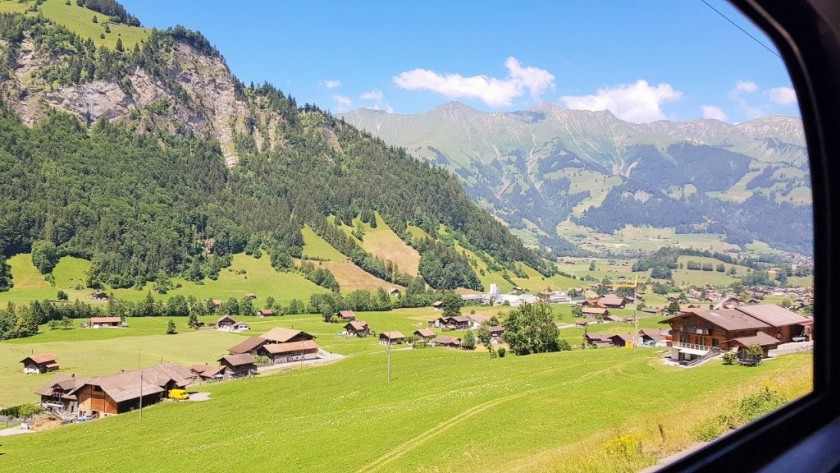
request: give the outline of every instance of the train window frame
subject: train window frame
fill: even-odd
[[[753,470],[776,471],[832,471],[840,467],[840,453],[836,449],[840,442],[840,323],[833,322],[829,316],[833,311],[832,289],[840,277],[840,270],[831,266],[840,250],[840,240],[831,237],[840,233],[840,214],[832,214],[832,202],[840,203],[840,160],[832,161],[832,156],[840,158],[840,134],[832,131],[832,124],[840,123],[840,93],[835,88],[840,82],[840,3],[833,0],[728,0],[769,36],[780,52],[797,93],[811,166],[814,228],[815,345],[814,350],[814,385],[811,393],[683,458],[663,467],[660,471],[667,472]]]

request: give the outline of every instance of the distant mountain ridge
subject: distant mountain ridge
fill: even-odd
[[[530,228],[545,245],[557,240],[556,226],[566,223],[580,224],[605,233],[628,224],[676,227],[683,231],[725,233],[728,241],[739,244],[758,238],[778,247],[807,253],[811,251],[810,178],[803,128],[799,118],[770,116],[734,125],[715,120],[670,121],[636,124],[622,121],[608,111],[568,110],[547,102],[524,111],[504,113],[480,111],[453,101],[421,114],[399,115],[361,108],[343,115],[344,120],[406,150],[413,155],[448,169],[458,175],[471,197],[514,228]],[[757,217],[777,210],[803,230],[794,239],[761,230]],[[620,197],[628,192],[627,185],[656,197],[650,203]],[[641,222],[628,215],[657,212]],[[629,206],[637,207],[635,212],[625,212]]]

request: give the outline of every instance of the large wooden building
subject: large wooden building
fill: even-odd
[[[727,351],[738,351],[751,345],[761,345],[766,357],[770,350],[803,334],[809,319],[776,305],[765,304],[761,305],[741,305],[733,308],[707,309],[692,308],[661,322],[671,325],[671,360],[685,362]]]
[[[49,353],[44,353],[42,354],[34,355],[24,358],[21,362],[23,365],[23,372],[27,374],[39,374],[51,371],[55,371],[59,369],[59,365],[54,354]]]
[[[75,414],[96,417],[114,415],[138,408],[142,406],[154,404],[167,395],[169,390],[177,388],[182,389],[196,380],[196,375],[186,368],[176,364],[169,363],[136,370],[98,377],[80,377],[59,375],[35,392],[41,396],[41,405],[47,409],[64,414]]]
[[[320,348],[313,340],[305,340],[299,341],[283,343],[276,343],[266,344],[261,347],[260,354],[267,356],[271,361],[272,364],[277,364],[295,362],[313,359],[317,359]]]

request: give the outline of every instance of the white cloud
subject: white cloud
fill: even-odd
[[[388,103],[384,101],[384,93],[379,89],[372,89],[372,90],[365,92],[359,96],[360,100],[371,102],[365,107],[371,109],[384,111],[388,113],[393,113],[393,109]]]
[[[732,93],[735,94],[742,92],[750,93],[754,92],[758,90],[758,86],[755,82],[739,80],[736,84],[736,86]]]
[[[330,89],[337,88],[341,86],[341,81],[339,80],[327,80],[325,81],[319,81],[318,84],[328,89]]]
[[[354,102],[348,97],[340,95],[334,95],[333,98],[336,104],[336,111],[341,112],[348,111]]]
[[[373,89],[369,91],[364,93],[359,97],[363,100],[368,100],[381,101],[383,97],[382,91],[378,89]]]
[[[775,88],[771,88],[768,93],[769,99],[773,102],[782,105],[791,105],[797,103],[797,97],[794,89],[787,87],[777,87]]]
[[[603,110],[608,110],[621,119],[632,122],[641,123],[665,119],[665,115],[660,108],[663,103],[679,100],[682,96],[682,92],[674,89],[670,84],[661,83],[653,87],[644,80],[639,80],[633,84],[623,84],[615,87],[599,89],[594,95],[576,96],[567,96],[561,97],[562,102],[569,108],[574,109],[598,111]]]
[[[727,121],[727,116],[720,107],[715,106],[703,105],[701,108],[704,119],[713,119],[723,121]]]
[[[429,70],[419,68],[404,72],[391,78],[396,86],[408,90],[429,90],[453,99],[471,98],[480,100],[491,107],[510,106],[513,99],[521,96],[527,91],[533,99],[537,99],[545,90],[554,88],[554,76],[546,70],[533,67],[522,67],[514,57],[508,57],[504,64],[508,71],[508,76],[502,79],[481,75],[465,77],[459,74],[442,74]]]

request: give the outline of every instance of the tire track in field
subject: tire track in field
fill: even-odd
[[[409,453],[431,439],[458,425],[464,421],[489,409],[499,404],[525,396],[548,390],[559,386],[573,384],[588,380],[603,373],[622,367],[636,360],[630,360],[625,362],[583,375],[579,378],[562,383],[521,392],[500,398],[490,400],[468,409],[452,418],[437,425],[421,433],[357,470],[357,473],[368,472],[374,472]],[[551,369],[543,371],[551,371]]]
[[[357,472],[373,472],[398,459],[432,438],[456,426],[465,420],[489,409],[501,403],[521,397],[531,393],[530,391],[526,391],[501,398],[490,400],[466,410],[460,414],[425,431],[374,460],[370,463],[357,470]]]

